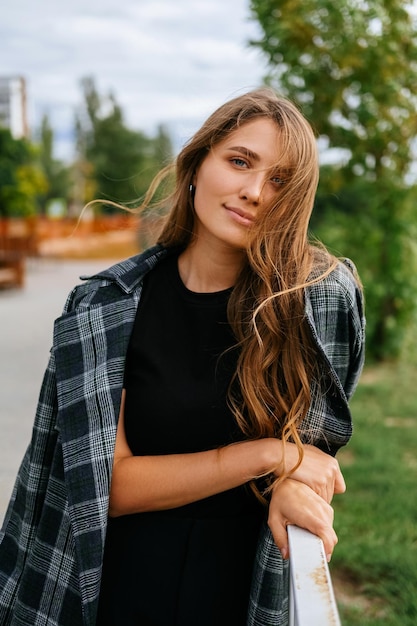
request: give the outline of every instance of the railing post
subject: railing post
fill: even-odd
[[[290,626],[341,626],[329,570],[323,544],[320,538],[307,531],[296,526],[291,525],[287,527],[288,532],[290,553],[290,618],[289,622]]]

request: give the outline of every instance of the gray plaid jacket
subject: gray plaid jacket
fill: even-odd
[[[123,383],[125,356],[140,297],[143,277],[167,252],[159,246],[118,264],[76,287],[69,296],[62,316],[55,321],[53,346],[41,390],[31,441],[21,465],[0,536],[0,625],[7,626],[94,626],[100,587],[101,570],[106,527],[113,452]],[[350,270],[341,263],[328,278],[306,292],[306,314],[323,364],[324,394],[314,389],[312,406],[305,424],[306,436],[332,453],[349,440],[352,427],[347,401],[356,384],[363,360],[363,319],[360,292]],[[282,624],[286,618],[285,568],[266,526],[260,538],[248,615],[248,625]]]

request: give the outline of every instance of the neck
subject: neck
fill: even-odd
[[[187,288],[192,291],[199,293],[207,293],[219,291],[233,287],[242,268],[245,257],[244,251],[227,248],[221,251],[208,249],[203,250],[202,247],[190,244],[179,257],[178,266],[181,279]]]

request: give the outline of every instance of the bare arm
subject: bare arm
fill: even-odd
[[[109,511],[110,516],[117,516],[140,512],[176,508],[242,485],[254,478],[274,471],[283,461],[283,444],[279,439],[270,438],[236,443],[212,450],[194,453],[153,456],[133,456],[126,439],[124,424],[124,412],[125,394],[124,390],[116,439]],[[307,450],[306,457],[301,466],[294,476],[311,484],[317,490],[333,491],[339,470],[334,464],[334,460],[314,448],[314,452]],[[316,465],[309,460],[313,453],[313,459],[327,457],[333,469],[318,481],[316,469],[310,472],[310,465]],[[298,452],[294,444],[285,444],[285,463],[290,468],[294,466],[298,459]]]
[[[116,440],[110,498],[109,515],[115,516],[138,512],[174,508],[208,497],[244,484],[253,478],[272,469],[271,459],[274,440],[262,440],[242,442],[203,452],[154,456],[133,456],[126,440],[124,424],[124,408],[125,392],[123,392],[122,403]]]

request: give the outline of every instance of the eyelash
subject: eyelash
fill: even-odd
[[[240,167],[242,166],[237,164],[239,161],[241,165],[243,163],[246,166],[248,166],[248,164],[243,158],[237,157],[233,157],[232,159],[231,157],[231,162],[239,167]]]
[[[242,164],[246,165],[244,166],[249,166],[246,160],[240,157],[234,157],[230,159],[231,162],[239,167],[242,167],[241,163]],[[277,176],[273,176],[275,177],[271,178],[271,182],[276,185],[279,186],[283,185],[285,182],[283,179]]]

